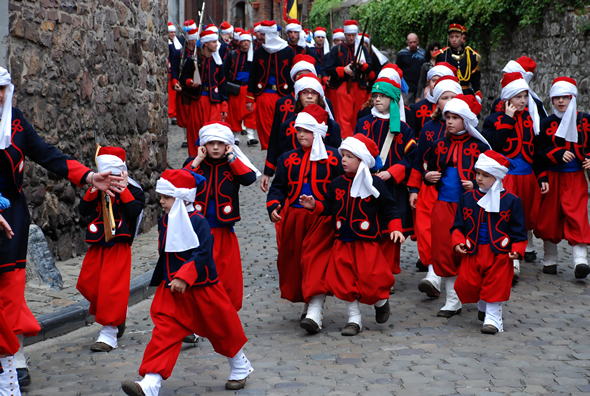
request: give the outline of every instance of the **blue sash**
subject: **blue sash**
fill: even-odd
[[[490,244],[489,243],[489,232],[488,223],[481,223],[478,232],[478,245]]]
[[[313,196],[317,199],[314,195],[311,188],[311,184],[309,183],[303,183],[301,191],[300,196],[303,195]],[[299,196],[295,202],[291,204],[292,207],[301,208],[303,208],[299,201]]]
[[[515,158],[510,159],[511,163],[516,167],[509,170],[508,174],[513,175],[528,175],[532,173],[532,166],[525,160],[523,156],[519,153]]]
[[[268,85],[275,85],[277,84],[276,77],[274,76],[269,76],[269,78],[267,84]],[[277,91],[275,90],[268,89],[264,89],[264,91],[262,92],[269,93],[277,93]]]
[[[460,197],[464,192],[461,181],[459,177],[458,170],[456,167],[448,167],[445,171],[441,178],[441,186],[438,195],[438,199],[445,202],[450,202],[457,203]]]
[[[577,158],[575,158],[572,162],[564,164],[551,166],[548,169],[555,172],[560,172],[565,173],[576,172],[582,170],[582,162]]]
[[[247,82],[248,82],[250,73],[249,72],[241,71],[237,73],[236,77],[236,81]],[[271,78],[273,78],[272,76]],[[270,81],[270,78],[269,79]]]

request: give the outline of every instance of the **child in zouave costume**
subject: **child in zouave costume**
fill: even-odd
[[[462,303],[478,303],[478,318],[484,322],[481,332],[485,334],[493,334],[503,331],[502,303],[509,300],[513,276],[512,261],[522,259],[527,244],[526,223],[521,199],[503,188],[502,182],[511,167],[511,162],[501,154],[490,150],[480,155],[475,166],[478,187],[462,195],[458,204],[454,223],[451,229],[453,246],[456,252],[463,255],[455,287],[456,292]]]
[[[590,272],[587,256],[587,245],[590,241],[590,226],[588,220],[588,184],[584,173],[590,168],[590,115],[577,111],[576,99],[578,92],[575,80],[568,77],[559,77],[554,80],[550,91],[550,95],[555,113],[541,121],[538,150],[539,155],[545,162],[548,168],[545,181],[549,182],[549,193],[542,195],[539,213],[543,213],[537,220],[535,235],[544,241],[544,252],[543,273],[556,274],[558,257],[556,244],[565,238],[572,247],[575,268],[574,274],[577,279],[585,278]]]
[[[125,322],[127,314],[130,287],[131,265],[131,246],[136,235],[145,205],[145,195],[139,184],[128,176],[126,162],[126,153],[121,147],[100,147],[96,160],[99,172],[110,171],[115,175],[122,175],[126,188],[119,193],[103,208],[101,195],[96,188],[91,187],[80,202],[79,209],[81,215],[90,219],[86,234],[86,242],[91,245],[84,258],[77,284],[77,289],[90,303],[89,311],[103,327],[97,340],[90,348],[93,352],[107,352],[118,347],[117,339],[122,337],[125,330]],[[113,237],[107,241],[107,233],[111,225],[105,224],[103,210],[109,211],[116,228],[109,230]]]
[[[401,223],[396,205],[385,184],[380,178],[370,173],[370,169],[375,166],[379,152],[376,143],[362,134],[344,140],[338,151],[343,156],[342,165],[346,174],[332,181],[326,199],[322,202],[309,195],[302,195],[299,200],[303,207],[318,215],[332,217],[336,238],[326,273],[325,282],[327,290],[346,303],[348,311],[348,321],[341,334],[345,336],[356,336],[362,329],[360,303],[375,306],[377,323],[385,323],[390,316],[389,293],[395,282],[390,263],[385,257],[379,242],[385,229],[394,243],[401,243],[405,241],[401,228]]]
[[[461,312],[461,303],[454,289],[454,284],[459,271],[460,255],[453,250],[450,230],[454,222],[457,205],[462,194],[466,191],[474,190],[475,184],[475,173],[474,166],[480,153],[489,149],[489,145],[476,128],[478,121],[477,116],[481,110],[481,106],[474,96],[459,94],[446,103],[443,113],[446,119],[447,135],[433,144],[434,150],[429,160],[427,168],[428,172],[424,177],[427,184],[436,186],[438,194],[432,210],[432,261],[434,273],[444,279],[446,290],[446,303],[436,315],[449,318]]]
[[[488,116],[485,121],[482,134],[490,144],[493,150],[506,156],[515,164],[509,171],[503,183],[506,190],[520,197],[522,201],[529,235],[527,251],[533,252],[532,233],[535,228],[542,194],[549,192],[549,184],[545,181],[538,181],[537,177],[545,175],[545,166],[536,154],[535,144],[538,140],[540,128],[540,116],[532,91],[520,72],[511,72],[503,75],[501,98],[504,108]],[[520,260],[514,260],[514,282],[518,281],[520,274]]]
[[[234,142],[234,137],[230,125],[222,122],[212,122],[205,125],[199,132],[200,145],[197,157],[191,157],[184,163],[187,167],[205,178],[204,186],[196,195],[194,203],[195,210],[207,219],[214,238],[213,257],[219,277],[237,312],[242,308],[243,286],[242,267],[239,244],[233,228],[236,222],[240,220],[240,213],[239,192],[240,186],[248,186],[255,182],[260,173]]]
[[[357,122],[354,134],[361,134],[366,136],[377,144],[383,166],[377,174],[385,183],[388,190],[396,202],[397,208],[402,220],[402,230],[405,236],[413,235],[413,222],[406,182],[410,174],[416,143],[413,132],[406,122],[400,120],[399,101],[401,97],[401,90],[399,84],[390,79],[380,78],[375,81],[372,90],[373,107],[370,115],[364,117]],[[380,242],[385,256],[391,265],[393,274],[400,274],[400,244],[391,242],[387,234]]]
[[[126,394],[136,396],[158,396],[162,381],[170,376],[180,353],[183,338],[193,333],[206,337],[211,343],[215,351],[227,357],[231,369],[229,379],[226,383],[226,389],[236,390],[244,387],[248,376],[254,370],[242,350],[247,340],[237,313],[218,277],[213,257],[213,236],[206,219],[193,208],[198,183],[204,182],[203,177],[186,169],[164,171],[156,186],[156,190],[161,196],[160,201],[166,213],[159,221],[159,246],[160,256],[150,285],[158,286],[150,311],[154,326],[152,337],[145,350],[139,373],[144,378],[138,382],[126,380],[121,385]]]
[[[414,223],[419,259],[417,266],[420,270],[423,265],[428,273],[418,284],[418,289],[429,297],[436,298],[440,297],[442,279],[434,271],[432,256],[432,209],[438,197],[438,191],[435,185],[427,183],[424,177],[428,172],[427,167],[429,159],[435,150],[434,143],[445,136],[446,126],[443,110],[446,103],[462,92],[458,79],[453,76],[443,76],[438,79],[433,91],[433,98],[437,105],[437,109],[433,115],[433,119],[425,124],[421,131],[417,148],[414,156],[413,167],[407,184],[410,192],[410,205],[414,210]]]
[[[322,328],[322,309],[327,291],[324,284],[324,279],[334,240],[334,233],[328,218],[316,216],[304,209],[299,196],[312,196],[319,201],[325,201],[331,181],[343,173],[340,163],[341,157],[336,149],[325,145],[323,140],[328,130],[328,112],[317,104],[310,104],[297,115],[294,126],[297,131],[297,138],[301,147],[287,152],[280,156],[277,163],[277,171],[267,197],[267,208],[271,221],[280,224],[281,243],[278,247],[277,263],[281,293],[281,297],[295,303],[302,302],[309,304],[304,310],[301,326],[311,333],[316,333]]]

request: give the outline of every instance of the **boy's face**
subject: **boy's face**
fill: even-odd
[[[342,164],[343,170],[347,173],[351,173],[356,174],[357,171],[360,164],[361,160],[348,150],[342,150]]]
[[[496,180],[496,178],[490,174],[479,169],[476,169],[476,181],[478,185],[479,188],[483,189],[487,189],[491,188]]]
[[[313,132],[312,132],[300,127],[297,128],[297,138],[302,147],[306,148],[310,148],[313,144],[314,138]]]
[[[560,96],[554,97],[552,99],[552,103],[555,108],[559,111],[561,112],[565,112],[566,111],[569,104],[570,104],[571,100],[572,97],[568,95],[564,96]]]
[[[218,159],[222,158],[225,154],[226,148],[227,145],[225,143],[218,141],[211,141],[207,143],[206,142],[205,148],[206,146],[208,156],[214,159]]]
[[[527,105],[528,103],[528,91],[522,91],[512,98],[508,100],[512,105],[516,107],[518,112],[522,112]]]
[[[465,129],[464,125],[463,118],[456,114],[449,112],[445,113],[446,119],[446,126],[448,131],[452,134],[456,134],[464,130]]]
[[[163,208],[167,215],[170,211],[175,201],[175,198],[167,195],[161,194],[160,199],[160,201],[159,201]]]
[[[457,94],[453,92],[449,91],[445,91],[440,97],[437,103],[437,106],[440,110],[442,112],[447,102],[454,98]]]

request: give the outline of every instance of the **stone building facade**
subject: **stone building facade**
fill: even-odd
[[[55,0],[8,0],[8,7],[9,17],[9,34],[1,43],[7,55],[5,61],[15,85],[14,105],[20,109],[42,137],[65,153],[94,168],[95,130],[102,145],[120,146],[126,150],[130,175],[143,186],[148,199],[141,230],[151,229],[161,214],[155,191],[155,181],[166,167],[167,131],[167,29],[168,9],[166,0],[80,0],[67,2]],[[63,260],[85,252],[85,219],[80,218],[78,204],[85,191],[27,161],[24,192],[28,200],[33,222],[41,227],[55,257]]]

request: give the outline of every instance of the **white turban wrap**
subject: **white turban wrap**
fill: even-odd
[[[481,170],[490,174],[496,178],[495,182],[492,186],[486,193],[484,197],[478,201],[478,205],[483,208],[486,212],[499,213],[500,209],[500,205],[501,193],[504,188],[502,181],[510,169],[504,166],[503,166],[495,160],[482,153],[481,153],[475,165],[475,169]]]
[[[284,40],[279,37],[276,24],[271,26],[264,26],[260,25],[259,33],[265,34],[265,42],[261,44],[267,52],[271,54],[275,53],[287,47],[288,43]]]
[[[554,113],[561,121],[555,135],[559,137],[563,138],[567,141],[577,143],[578,135],[576,123],[577,111],[577,106],[576,99],[578,92],[576,86],[566,81],[559,81],[552,85],[550,92],[550,98],[570,95],[572,96],[571,100],[565,112],[561,112],[554,108]]]
[[[431,80],[433,76],[440,76],[438,77],[447,76],[454,76],[454,74],[452,70],[447,67],[443,65],[435,65],[428,71],[427,76],[427,81]]]
[[[295,78],[298,73],[302,71],[307,71],[317,76],[317,73],[314,65],[308,62],[304,61],[299,61],[293,65],[290,72],[290,76],[293,81],[295,81]]]
[[[323,123],[319,124],[313,116],[303,111],[297,115],[294,126],[295,128],[299,127],[309,131],[313,132],[314,140],[312,144],[310,156],[310,161],[317,161],[327,159],[328,155],[323,140],[327,133],[328,128],[327,124]]]
[[[238,158],[249,168],[256,173],[257,177],[262,176],[260,172],[251,162],[248,158],[235,143],[235,138],[233,133],[229,127],[218,123],[214,123],[202,127],[199,132],[199,140],[202,147],[207,143],[213,141],[219,141],[224,143],[233,147],[234,154]]]
[[[485,138],[481,134],[477,129],[478,122],[478,118],[471,110],[466,102],[460,99],[454,98],[446,103],[445,108],[444,106],[443,114],[450,112],[458,115],[463,118],[465,130],[472,136],[483,142],[491,149],[491,147]]]
[[[218,41],[218,37],[217,33],[211,33],[213,34],[208,34],[204,36],[200,37],[201,49],[205,43],[209,42]],[[218,45],[216,50],[212,55],[216,64],[218,65],[222,65],[222,60],[220,56],[219,51],[220,45]],[[206,31],[210,31],[212,30],[208,30]]]
[[[325,110],[328,112],[330,119],[334,119],[330,109],[326,100],[324,90],[321,84],[317,79],[313,78],[305,77],[301,77],[295,82],[294,87],[294,92],[295,102],[297,102],[299,97],[299,93],[303,90],[308,88],[318,92],[324,101],[325,105]]]
[[[187,208],[183,201],[193,203],[195,199],[197,188],[187,189],[189,188],[178,188],[169,181],[161,178],[157,180],[156,188],[156,192],[162,194],[174,197],[175,201],[168,215],[167,234],[165,245],[165,252],[181,252],[196,248],[201,245],[197,235],[194,230],[188,214]]]
[[[522,75],[525,80],[528,85],[532,79],[534,75],[534,73],[525,71],[523,67],[517,62],[513,60],[510,60],[507,64],[502,70],[503,73],[519,72]]]
[[[324,42],[324,46],[323,51],[324,51],[324,55],[326,55],[330,52],[330,48],[329,43],[327,39],[327,35],[325,31],[321,30],[317,30],[313,33],[313,37],[323,37],[325,38]]]
[[[380,51],[373,45],[371,44],[371,40],[370,38],[365,36],[364,42],[368,45],[371,45],[371,49],[374,54],[378,58],[380,65],[384,65],[388,62],[388,58]],[[359,34],[359,37],[363,35]]]
[[[359,197],[364,199],[372,195],[377,198],[380,196],[380,192],[373,186],[373,181],[370,169],[375,166],[375,159],[371,154],[363,142],[353,137],[347,137],[342,143],[338,150],[341,156],[343,150],[347,150],[356,156],[361,160],[352,184],[350,195],[355,198]]]
[[[12,102],[14,90],[14,86],[11,82],[11,77],[8,71],[0,66],[0,86],[6,86],[5,93],[5,97],[0,115],[0,150],[3,150],[11,146],[11,140],[12,132],[11,134],[12,114]]]
[[[528,98],[528,105],[529,113],[533,121],[533,130],[535,135],[538,135],[540,131],[540,118],[537,107],[532,94],[532,91],[527,83],[524,79],[518,79],[511,82],[504,87],[501,92],[501,100],[506,101],[512,98],[521,92],[526,91],[529,93]]]
[[[248,62],[252,62],[253,58],[253,50],[252,37],[250,34],[244,33],[240,33],[238,39],[239,42],[246,41],[250,41],[251,43],[251,45],[249,47],[247,59]]]
[[[436,104],[444,92],[452,92],[457,95],[462,93],[462,89],[459,83],[452,80],[444,80],[437,83],[434,88],[433,93],[433,97],[435,105]]]
[[[306,36],[305,32],[303,32],[301,24],[291,23],[286,25],[285,29],[285,33],[287,33],[291,31],[295,32],[299,32],[299,37],[297,45],[304,48],[307,46],[306,37]]]

